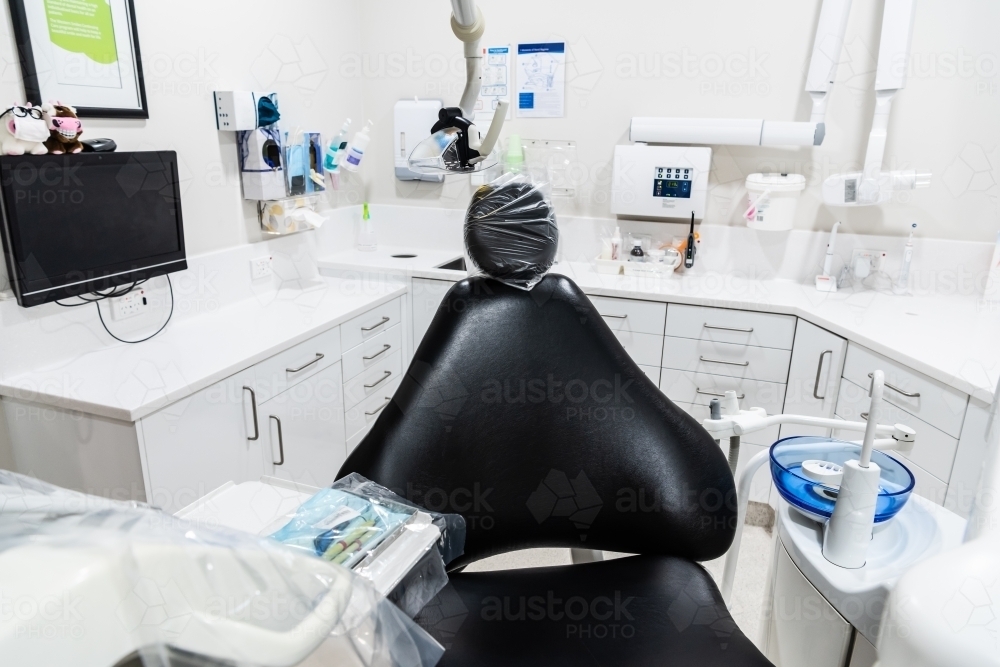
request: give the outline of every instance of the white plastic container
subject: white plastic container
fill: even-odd
[[[746,181],[746,187],[748,191],[749,206],[744,216],[750,228],[765,231],[786,231],[792,229],[796,210],[800,196],[805,188],[806,180],[804,176],[797,174],[756,173],[749,176]]]

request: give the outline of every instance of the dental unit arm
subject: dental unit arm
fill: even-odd
[[[928,172],[918,172],[913,170],[883,171],[883,165],[892,101],[897,92],[905,88],[915,11],[916,0],[885,0],[875,85],[876,103],[863,171],[830,176],[823,184],[823,196],[825,204],[833,206],[867,206],[880,204],[889,200],[894,192],[930,187],[932,175]]]
[[[657,143],[746,145],[755,146],[821,146],[826,134],[825,118],[829,93],[833,85],[843,46],[852,0],[823,0],[805,88],[813,101],[810,121],[768,121],[759,119],[632,118],[631,141]]]
[[[915,431],[901,423],[891,426],[878,424],[874,421],[855,422],[798,415],[785,414],[768,416],[762,408],[740,409],[736,392],[727,391],[721,403],[721,410],[717,417],[704,420],[703,427],[716,439],[731,438],[731,446],[738,449],[740,437],[778,425],[786,424],[834,429],[841,431],[861,432],[865,434],[860,462],[861,467],[868,469],[870,465],[876,472],[878,467],[869,461],[872,449],[905,453],[911,452],[915,442]],[[752,481],[757,471],[769,460],[770,452],[766,449],[751,458],[738,478],[737,491],[737,526],[733,543],[726,557],[721,590],[724,600],[730,604]],[[871,392],[872,402],[868,415],[873,416],[878,414],[884,386],[884,374],[877,370],[873,375]],[[730,463],[735,475],[735,457],[730,451]]]
[[[485,18],[474,0],[452,0],[451,26],[454,33],[463,44],[466,61],[466,85],[458,107],[444,107],[439,113],[439,120],[431,129],[431,137],[421,142],[408,159],[410,171],[427,174],[452,173],[471,173],[494,165],[486,163],[497,144],[506,116],[509,102],[505,100],[499,103],[488,131],[483,137],[474,121],[477,101],[481,92],[483,68],[483,53],[480,43],[486,27]]]

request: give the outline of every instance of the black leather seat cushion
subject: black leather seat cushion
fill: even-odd
[[[465,554],[451,565],[456,568],[487,556],[531,547],[571,547],[708,560],[722,556],[731,544],[735,529],[735,486],[724,453],[699,423],[668,399],[629,356],[593,304],[569,278],[549,274],[530,293],[481,277],[458,282],[445,298],[397,391],[364,440],[350,455],[337,477],[356,472],[431,510],[463,514],[468,524]],[[630,337],[628,321],[622,330]]]
[[[609,561],[569,566],[451,575],[451,583],[415,619],[447,649],[438,667],[553,667],[654,666],[713,667],[717,666],[762,667],[771,665],[734,623],[710,575],[700,566],[685,559],[660,556],[633,556]]]

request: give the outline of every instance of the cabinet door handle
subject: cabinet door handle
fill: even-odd
[[[832,355],[834,350],[827,350],[820,354],[817,370],[813,394],[814,398],[818,400],[826,400],[826,395],[822,396],[818,395],[820,380],[823,366],[823,362],[826,355]]]
[[[252,413],[254,426],[254,436],[246,438],[250,441],[258,441],[260,436],[259,429],[256,395],[254,390],[250,387],[244,385],[243,389],[250,392],[251,396]]]
[[[605,318],[618,319],[627,319],[628,315],[627,314],[623,315],[603,314],[600,315]]]
[[[696,388],[696,393],[698,394],[719,397],[724,398],[726,393],[721,393],[709,391],[705,391],[699,388]],[[742,400],[746,398],[746,394],[740,394],[736,396],[738,400]]]
[[[280,461],[275,463],[272,458],[273,465],[282,466],[285,462],[285,457],[283,447],[283,437],[281,420],[273,415],[269,417],[277,423],[277,427]]]
[[[918,392],[913,393],[905,391],[892,385],[887,382],[884,383],[885,388],[889,389],[905,397],[910,398],[920,398],[921,394]],[[869,373],[868,377],[873,380],[874,373]],[[872,387],[870,384],[869,395]]]
[[[724,360],[720,360],[710,359],[700,355],[700,361],[708,363],[715,363],[734,366],[747,367],[751,364],[749,361],[741,362],[733,362]]]
[[[387,352],[391,349],[391,345],[385,344],[382,350],[371,356],[364,356],[363,359],[365,361],[370,361],[375,359],[381,356]]]
[[[717,330],[736,332],[743,333],[753,333],[755,329],[751,328],[738,328],[722,326],[715,325],[711,325],[707,323],[704,323],[704,328],[708,329]]]
[[[372,412],[365,412],[366,416],[373,416],[377,414],[387,407],[391,402],[391,397],[385,397],[386,402]]]
[[[313,360],[297,368],[286,368],[286,372],[291,373],[297,373],[302,371],[317,363],[324,358],[326,358],[324,354],[317,353]]]
[[[861,412],[860,415],[860,417],[866,421],[868,421],[869,417],[869,413],[867,412]]]
[[[363,327],[361,329],[362,332],[369,332],[379,328],[383,326],[392,319],[388,317],[383,317],[381,322],[372,326],[367,328]]]
[[[383,377],[372,384],[366,384],[363,386],[367,389],[374,388],[378,386],[388,379],[393,374],[389,371],[385,371]]]

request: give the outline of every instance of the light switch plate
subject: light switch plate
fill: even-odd
[[[272,257],[267,256],[265,257],[256,258],[251,260],[252,279],[256,280],[268,277],[273,275],[273,268]]]
[[[112,300],[112,306],[113,316],[116,321],[128,319],[137,316],[144,312],[148,306],[145,290],[139,289]]]
[[[872,272],[879,272],[884,270],[888,254],[886,251],[877,251],[871,250],[855,249],[852,254],[852,258],[851,267],[857,267],[860,260],[868,260]]]

